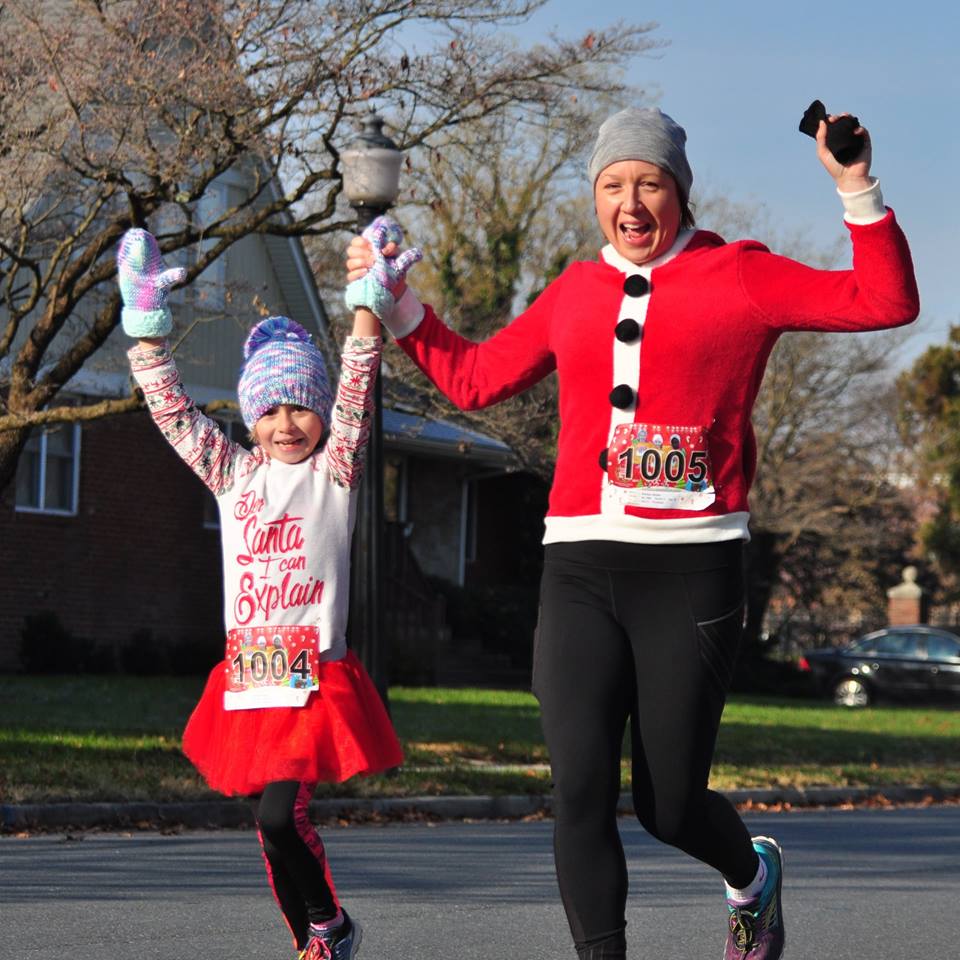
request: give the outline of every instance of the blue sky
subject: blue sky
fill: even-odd
[[[820,98],[830,110],[854,112],[870,130],[874,145],[873,173],[880,178],[886,203],[894,208],[910,242],[918,274],[923,310],[919,328],[897,360],[903,365],[930,344],[944,342],[950,323],[960,323],[960,296],[949,277],[960,277],[960,191],[954,184],[960,164],[960,135],[957,122],[960,103],[960,17],[954,4],[922,0],[907,3],[841,4],[810,0],[802,4],[747,0],[722,3],[681,0],[611,1],[594,7],[579,0],[552,0],[518,31],[527,42],[552,30],[571,37],[622,20],[659,23],[653,35],[670,45],[631,64],[626,81],[659,95],[659,106],[687,129],[689,156],[697,183],[710,192],[765,201],[774,220],[829,242],[842,232],[842,213],[830,180],[813,153],[813,141],[796,131],[800,116],[813,98]]]

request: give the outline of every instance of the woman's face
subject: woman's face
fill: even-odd
[[[608,165],[600,174],[595,185],[595,206],[599,225],[608,242],[626,259],[637,265],[650,261],[670,249],[679,233],[681,218],[681,204],[676,184],[671,174],[647,161],[625,160]]]

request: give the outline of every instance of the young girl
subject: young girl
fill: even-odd
[[[117,256],[124,331],[140,341],[129,352],[131,367],[152,416],[168,441],[217,498],[222,529],[226,640],[226,658],[213,669],[184,733],[183,750],[215,791],[256,798],[256,816],[268,878],[302,960],[351,960],[358,950],[362,929],[339,905],[321,841],[308,820],[308,804],[315,784],[383,770],[401,763],[401,749],[376,689],[345,641],[349,588],[349,551],[380,352],[379,319],[365,305],[382,312],[393,304],[387,285],[398,280],[420,253],[411,250],[362,287],[351,287],[355,316],[352,336],[346,339],[336,400],[332,401],[324,360],[301,325],[282,316],[257,323],[246,341],[238,388],[240,411],[256,445],[251,452],[228,440],[213,421],[201,414],[185,392],[165,338],[172,324],[166,298],[169,287],[183,279],[184,270],[165,270],[155,238],[143,229],[125,233]],[[370,235],[381,243],[387,229],[379,223]]]

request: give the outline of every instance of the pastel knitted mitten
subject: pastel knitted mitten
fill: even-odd
[[[362,236],[371,243],[376,261],[364,277],[347,285],[345,292],[346,305],[352,310],[361,307],[368,309],[381,319],[388,317],[393,308],[395,300],[392,292],[412,265],[422,259],[423,253],[417,248],[411,248],[394,257],[386,258],[381,250],[390,242],[399,245],[403,239],[403,231],[396,221],[386,216],[379,216],[363,231]]]
[[[133,338],[153,338],[165,336],[172,330],[172,317],[166,302],[170,287],[183,281],[186,275],[185,268],[166,269],[156,239],[145,229],[135,228],[126,232],[121,239],[117,253],[118,278],[123,304],[121,319],[124,332]]]

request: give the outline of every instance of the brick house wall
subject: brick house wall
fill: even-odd
[[[14,511],[14,484],[0,495],[0,669],[15,669],[19,660],[20,634],[26,615],[52,610],[71,634],[117,650],[139,632],[148,630],[158,642],[196,642],[211,645],[211,638],[222,638],[222,600],[219,531],[203,527],[204,487],[171,450],[144,412],[82,424],[78,506],[76,516],[60,516]]]

